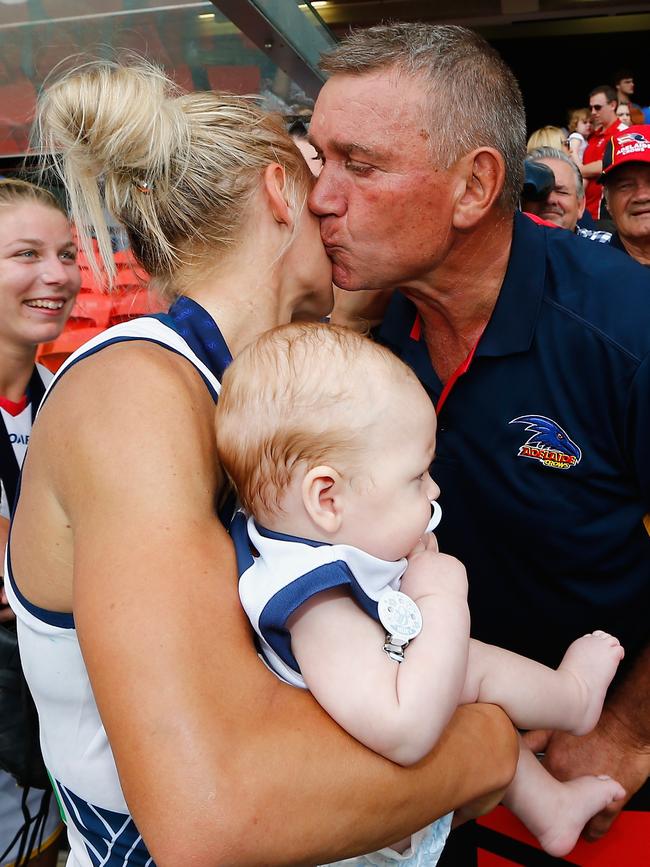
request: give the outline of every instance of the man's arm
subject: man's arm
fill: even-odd
[[[602,172],[602,161],[598,160],[579,166],[583,178],[588,179],[598,178]]]
[[[514,771],[517,746],[506,715],[490,705],[460,709],[431,755],[412,769],[400,769],[361,746],[341,730],[305,692],[281,684],[258,660],[239,601],[232,544],[213,514],[215,467],[211,399],[194,370],[178,357],[151,346],[129,350],[118,346],[84,362],[65,376],[44,408],[40,436],[64,428],[75,436],[53,438],[61,453],[48,455],[58,497],[74,529],[74,614],[81,646],[130,810],[158,867],[237,865],[293,865],[321,863],[381,847],[461,804],[507,785]]]

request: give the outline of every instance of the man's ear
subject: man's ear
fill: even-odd
[[[460,158],[456,166],[460,188],[453,215],[453,226],[461,231],[473,228],[492,208],[502,191],[505,179],[505,163],[502,155],[495,148],[480,148]]]
[[[285,171],[283,167],[276,163],[271,163],[265,169],[263,175],[263,188],[270,206],[271,212],[276,222],[286,225],[288,228],[292,228],[294,218],[292,209],[286,199],[285,194]]]
[[[330,466],[318,466],[309,470],[303,480],[301,490],[304,506],[314,524],[327,534],[332,534],[338,531],[342,522],[343,508],[342,480],[340,474]]]
[[[583,215],[585,210],[586,204],[586,199],[584,196],[580,201],[580,203],[578,209],[578,221]]]

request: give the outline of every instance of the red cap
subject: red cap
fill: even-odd
[[[635,125],[614,134],[608,141],[605,147],[602,160],[603,170],[599,179],[601,183],[607,179],[607,175],[615,169],[622,165],[633,162],[650,164],[650,125]]]

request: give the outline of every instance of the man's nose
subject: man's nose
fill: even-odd
[[[308,207],[316,216],[323,217],[330,215],[342,216],[346,209],[345,200],[340,188],[333,177],[327,163],[323,167],[319,176],[316,181],[308,198]]]

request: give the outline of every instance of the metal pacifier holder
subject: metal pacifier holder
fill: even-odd
[[[422,630],[422,616],[417,604],[408,595],[396,590],[388,590],[380,598],[378,602],[378,613],[379,619],[386,631],[385,641],[383,649],[390,659],[399,663],[404,661],[404,651],[409,644]],[[431,501],[432,515],[424,533],[433,532],[440,522],[442,515],[441,506],[435,501]]]

